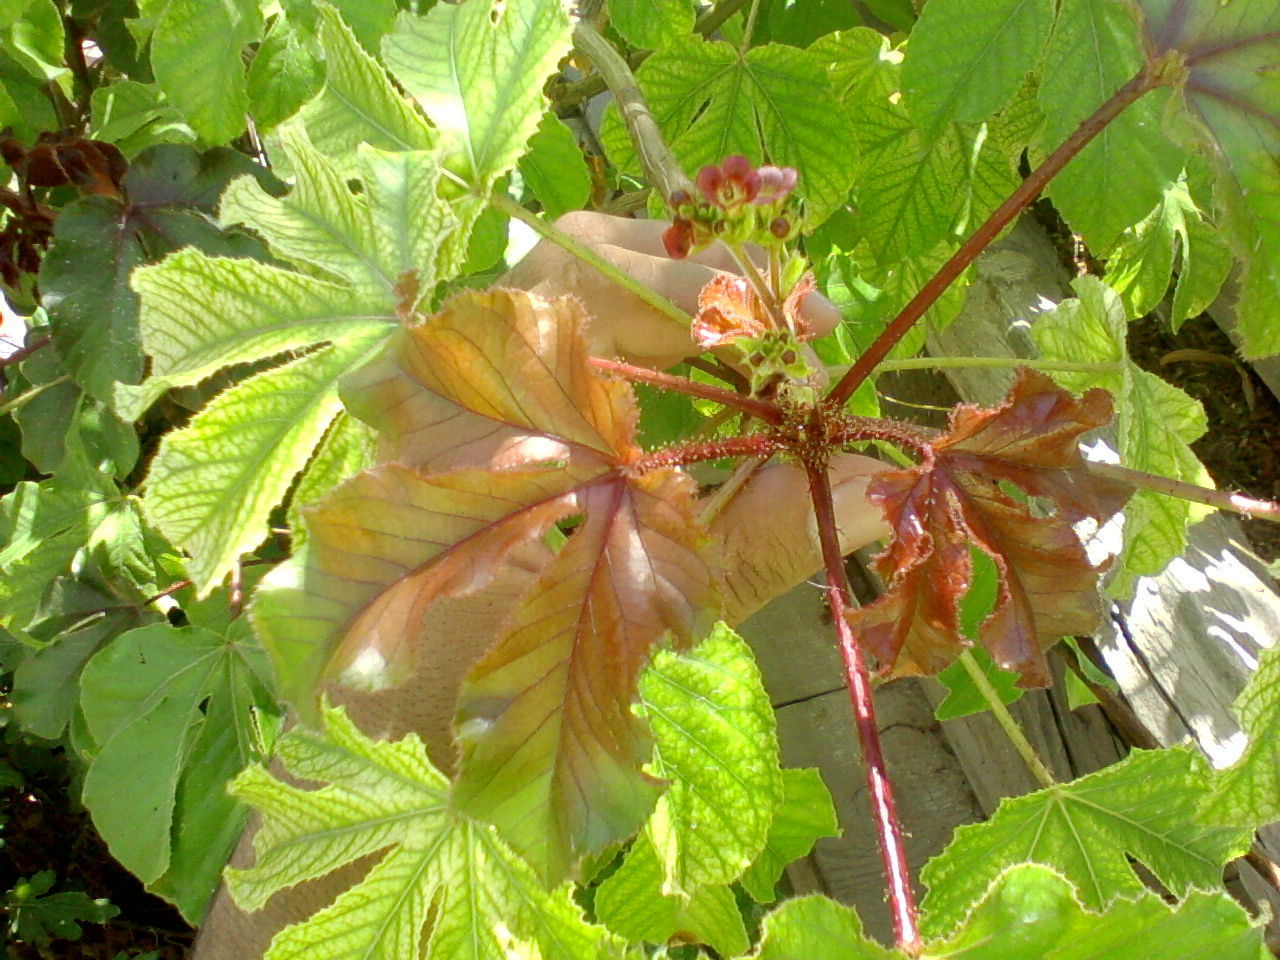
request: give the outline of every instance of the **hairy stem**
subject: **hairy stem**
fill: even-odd
[[[522,206],[502,192],[494,191],[489,198],[492,206],[503,213],[528,225],[541,235],[584,262],[664,315],[686,327],[691,324],[692,318],[668,299],[636,280],[588,246]]]
[[[695,188],[664,139],[630,68],[614,47],[588,24],[583,21],[574,28],[573,37],[575,45],[596,67],[614,96],[643,166],[648,180],[660,193],[664,200],[668,200],[673,192],[681,189],[692,196]]]
[[[764,277],[742,247],[726,243],[725,245],[749,286],[768,312],[774,328],[778,330],[788,329],[788,325],[780,303],[773,293],[770,282]],[[772,276],[768,279],[776,281]]]
[[[995,719],[1032,774],[1044,789],[1056,786],[1056,781],[1036,751],[971,652],[965,649],[960,655],[959,660],[977,689],[987,703]]]
[[[599,370],[615,374],[629,381],[669,390],[734,407],[772,425],[780,424],[783,418],[782,411],[775,404],[679,376],[632,365],[619,361],[591,357],[588,364]]]
[[[1040,193],[1050,180],[1123,110],[1162,83],[1159,74],[1145,66],[1091,115],[1038,167],[1022,183],[959,248],[903,309],[860,357],[828,395],[828,400],[837,405],[845,404],[854,392],[885,359],[888,353],[972,262],[1027,205]]]
[[[870,801],[877,832],[897,945],[914,956],[921,947],[916,905],[891,783],[888,776],[877,724],[871,681],[862,651],[847,620],[852,595],[840,550],[831,488],[825,465],[805,460],[805,464],[820,537],[827,581],[827,591],[833,620],[846,668],[846,677],[862,751]]]
[[[725,438],[717,440],[682,443],[658,449],[642,456],[632,463],[629,469],[637,475],[658,469],[677,467],[710,460],[734,457],[765,458],[786,448],[787,444],[783,441],[765,434],[752,434],[746,436]]]
[[[1199,503],[1246,516],[1280,523],[1280,503],[1257,499],[1127,468],[1120,465],[1093,461],[1086,461],[1090,473],[1192,502]]]

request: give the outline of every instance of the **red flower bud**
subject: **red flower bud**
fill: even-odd
[[[677,217],[663,235],[663,244],[669,256],[674,259],[683,259],[688,256],[695,242],[694,226],[691,220]]]

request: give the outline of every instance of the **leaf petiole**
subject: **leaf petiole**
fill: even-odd
[[[1036,780],[1046,789],[1055,786],[1057,782],[1041,759],[1002,699],[970,651],[964,650],[958,658],[972,682],[986,702],[995,719]]]

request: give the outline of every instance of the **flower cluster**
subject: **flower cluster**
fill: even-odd
[[[698,173],[696,184],[702,198],[696,199],[684,191],[678,191],[669,198],[673,213],[673,223],[663,237],[668,254],[675,259],[681,259],[719,239],[736,246],[751,242],[766,245],[776,245],[790,239],[796,229],[794,213],[788,210],[790,197],[798,178],[794,168],[765,165],[757,168],[744,156],[732,155],[718,165],[707,165]]]

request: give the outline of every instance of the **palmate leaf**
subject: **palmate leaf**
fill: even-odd
[[[760,943],[750,956],[750,960],[890,960],[903,955],[896,951],[891,952],[865,936],[858,916],[851,908],[821,895],[811,895],[787,900],[764,918]]]
[[[559,878],[577,858],[633,834],[649,813],[659,789],[639,768],[650,754],[642,723],[631,711],[637,680],[655,642],[668,634],[677,646],[689,643],[714,605],[715,575],[701,553],[704,539],[693,520],[693,483],[675,470],[634,471],[636,409],[627,386],[599,379],[587,366],[582,313],[575,300],[546,301],[514,290],[460,295],[428,321],[396,335],[383,358],[350,382],[348,404],[382,432],[386,463],[345,483],[308,512],[308,544],[295,560],[273,572],[255,598],[254,618],[292,698],[304,712],[312,712],[318,684],[329,677],[375,687],[408,675],[415,647],[449,642],[449,637],[420,637],[422,612],[435,600],[484,590],[508,555],[519,548],[536,568],[525,596],[505,598],[514,607],[492,649],[476,665],[460,692],[458,720],[462,772],[454,796],[461,809],[493,822],[544,877]],[[539,543],[550,524],[578,514],[584,519],[553,557]]]
[[[662,894],[663,870],[657,854],[647,836],[642,834],[633,845],[621,866],[598,887],[594,903],[597,916],[612,931],[628,940],[660,944],[675,940],[707,943],[725,957],[745,950],[750,942],[731,888],[723,885],[701,887],[686,897]]]
[[[1185,4],[1161,0],[1136,0],[1144,15],[1146,38],[1156,56],[1177,50],[1185,73],[1178,83],[1187,111],[1200,132],[1212,143],[1224,178],[1231,186],[1241,210],[1231,218],[1236,244],[1246,266],[1239,309],[1245,356],[1256,357],[1280,352],[1280,325],[1273,320],[1280,289],[1280,180],[1276,175],[1275,157],[1280,151],[1280,90],[1273,74],[1280,51],[1280,9],[1267,3]]]
[[[1212,481],[1189,445],[1207,430],[1204,411],[1197,401],[1127,359],[1127,322],[1124,308],[1116,294],[1096,277],[1082,277],[1071,283],[1079,298],[1066,300],[1051,312],[1041,315],[1031,332],[1043,358],[1112,365],[1110,370],[1100,366],[1099,373],[1053,373],[1053,379],[1069,389],[1106,388],[1115,400],[1119,454],[1128,467],[1211,487]],[[1209,508],[1142,489],[1127,504],[1119,573],[1110,588],[1117,593],[1128,592],[1134,575],[1156,574],[1185,549],[1187,525],[1209,513]]]
[[[799,170],[796,193],[806,200],[806,225],[811,229],[821,223],[846,199],[854,171],[847,152],[832,149],[832,144],[848,144],[852,133],[846,114],[835,100],[820,60],[805,51],[779,44],[761,45],[742,54],[727,42],[686,39],[650,56],[636,75],[658,123],[685,169],[694,170],[735,153]],[[624,170],[639,172],[635,152],[616,110],[609,111],[601,136],[613,162]]]
[[[1148,960],[1154,953],[1168,960],[1264,960],[1271,955],[1264,944],[1262,931],[1239,904],[1224,893],[1193,891],[1178,903],[1168,904],[1159,896],[1142,888],[1132,899],[1120,899],[1101,912],[1078,899],[1070,883],[1052,869],[1037,865],[1021,865],[1003,872],[955,932],[939,942],[929,942],[921,956],[938,960]],[[810,954],[816,960],[825,955]]]
[[[74,201],[59,213],[53,242],[41,266],[40,284],[58,353],[77,383],[94,399],[108,402],[115,382],[136,383],[142,377],[143,361],[139,345],[137,296],[129,286],[129,274],[135,267],[185,245],[194,245],[211,253],[232,256],[261,256],[261,245],[239,231],[221,231],[202,214],[212,211],[214,198],[208,192],[222,188],[231,177],[259,170],[244,156],[228,150],[212,151],[202,156],[191,149],[166,145],[142,153],[123,178],[123,198],[95,196]]]
[[[281,739],[278,754],[289,775],[321,784],[318,789],[302,789],[278,781],[260,766],[249,767],[235,782],[234,793],[262,813],[263,823],[253,842],[258,859],[252,868],[228,872],[231,895],[246,911],[260,908],[276,891],[328,873],[368,855],[378,855],[374,867],[323,911],[277,934],[264,960],[364,958],[371,960],[400,960],[410,956],[447,960],[464,955],[475,960],[506,960],[513,955],[598,960],[621,956],[621,947],[603,928],[586,924],[566,885],[550,892],[490,828],[464,819],[449,805],[448,780],[429,763],[422,743],[412,734],[396,743],[367,739],[338,708],[325,710],[323,734],[298,727]],[[430,928],[424,951],[419,950],[425,928]]]
[[[96,745],[83,785],[83,800],[113,855],[153,889],[174,900],[187,918],[199,923],[248,812],[225,792],[227,783],[251,761],[262,761],[279,722],[264,655],[252,640],[243,619],[219,632],[195,625],[176,629],[164,622],[121,633],[89,661],[80,679],[81,705],[88,732]]]
[[[903,66],[903,91],[908,108],[927,139],[939,134],[949,120],[985,121],[1012,99],[1035,66],[1053,25],[1054,7],[1052,0],[984,0],[978,4],[963,0],[945,0],[927,5],[912,31]]]
[[[399,92],[383,67],[364,48],[334,7],[324,3],[320,8],[319,38],[325,55],[325,81],[320,93],[301,109],[300,115],[312,142],[327,155],[337,157],[350,155],[361,142],[386,151],[418,151],[431,149],[437,141],[435,133],[427,122]]]
[[[959,827],[947,848],[924,867],[920,877],[930,890],[922,906],[922,931],[929,936],[947,936],[1004,868],[1026,861],[1050,865],[1078,888],[1079,902],[1089,910],[1102,910],[1118,898],[1140,895],[1146,888],[1128,860],[1129,855],[1142,862],[1175,896],[1185,896],[1191,889],[1218,886],[1223,865],[1247,849],[1252,833],[1250,828],[1205,826],[1198,822],[1195,811],[1211,790],[1207,762],[1191,749],[1179,747],[1166,750],[1134,752],[1123,762],[1075,781],[1003,802],[987,823]]]
[[[1103,391],[1090,391],[1080,401],[1054,386],[1045,375],[1021,368],[1006,403],[991,411],[963,404],[952,413],[949,433],[931,443],[931,456],[918,467],[877,475],[868,487],[868,499],[883,506],[895,536],[874,562],[889,586],[882,598],[849,614],[859,638],[878,659],[880,672],[892,676],[936,673],[970,643],[960,630],[959,601],[973,579],[970,543],[993,558],[999,586],[993,610],[980,626],[979,639],[998,665],[1021,672],[1020,685],[1045,685],[1049,679],[1043,650],[1064,635],[1092,633],[1099,620],[1098,572],[1090,563],[1071,523],[1084,517],[1109,518],[1123,505],[1128,489],[1087,475],[1077,446],[1080,434],[1109,422],[1112,403]],[[1013,483],[1028,495],[1052,500],[1057,516],[1034,518],[1026,506],[1001,489],[1001,482]]]
[[[1206,219],[1193,201],[1189,185],[1185,180],[1167,188],[1159,205],[1146,219],[1125,231],[1107,263],[1107,284],[1120,294],[1129,317],[1142,317],[1156,308],[1169,288],[1176,249],[1180,256],[1180,265],[1168,320],[1175,332],[1184,321],[1201,313],[1213,302],[1227,278],[1233,259],[1229,246]]]
[[[437,4],[421,17],[402,12],[383,44],[385,62],[405,89],[418,102],[443,136],[450,169],[482,192],[515,163],[538,124],[546,102],[541,87],[569,47],[570,23],[560,0],[471,0],[462,4]]]
[[[1215,775],[1212,795],[1205,800],[1201,813],[1208,822],[1261,825],[1280,819],[1280,680],[1280,648],[1272,647],[1261,654],[1257,668],[1234,705],[1242,726],[1249,736],[1248,744],[1237,763]]]
[[[1075,231],[1083,235],[1094,255],[1108,255],[1123,229],[1144,218],[1160,201],[1163,191],[1178,179],[1187,158],[1186,152],[1164,136],[1163,112],[1169,101],[1169,91],[1162,89],[1146,94],[1107,125],[1051,182],[1047,193]],[[1144,59],[1132,13],[1115,0],[1063,0],[1043,62],[1049,65],[1071,65],[1068,69],[1046,69],[1037,94],[1046,119],[1042,139],[1043,153],[1053,150],[1087,117],[1139,71]]]
[[[438,195],[439,161],[433,153],[387,154],[364,146],[352,162],[364,189],[355,195],[332,162],[319,154],[298,131],[284,131],[281,140],[297,173],[297,185],[286,198],[276,199],[247,177],[231,183],[221,204],[224,221],[253,223],[278,253],[309,269],[306,274],[259,262],[214,258],[187,249],[134,274],[132,284],[143,302],[140,321],[144,347],[152,358],[152,377],[140,387],[117,387],[118,408],[134,419],[168,388],[195,384],[230,364],[262,361],[293,351],[287,363],[264,370],[221,394],[185,428],[165,435],[147,480],[147,515],[165,535],[191,554],[190,575],[204,592],[213,587],[242,554],[263,540],[268,512],[281,500],[340,410],[336,381],[364,362],[435,285],[440,244],[459,228],[455,215]]]
[[[687,897],[703,886],[728,883],[738,878],[763,851],[783,795],[775,719],[756,664],[745,642],[721,622],[709,638],[685,657],[661,650],[640,682],[640,700],[655,739],[653,773],[672,784],[660,799],[646,829],[663,872],[662,893]]]

